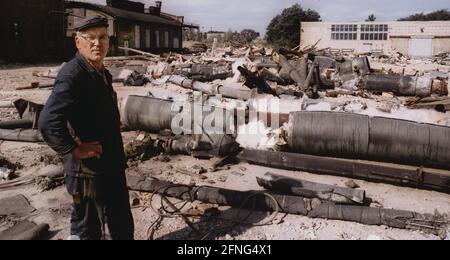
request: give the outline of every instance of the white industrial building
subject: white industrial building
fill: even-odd
[[[432,21],[430,22],[383,22],[343,23],[305,22],[301,23],[301,39],[300,43],[301,47],[311,46],[317,43],[317,48],[330,48],[337,51],[361,53],[376,52],[381,52],[385,53],[398,52],[413,57],[429,57],[446,52],[450,52],[450,21]]]

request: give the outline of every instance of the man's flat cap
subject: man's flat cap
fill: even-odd
[[[105,17],[99,16],[96,16],[92,17],[87,17],[81,20],[77,23],[75,25],[74,30],[78,31],[82,31],[91,28],[104,27],[108,27],[108,19]]]

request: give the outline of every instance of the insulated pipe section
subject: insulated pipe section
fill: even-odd
[[[427,97],[431,95],[433,91],[432,87],[433,85],[433,81],[430,77],[422,76],[423,77],[415,76],[404,76],[395,74],[391,75],[370,74],[372,75],[366,75],[363,80],[363,85],[364,89],[371,91],[392,92],[396,95],[401,96],[410,96]]]
[[[21,119],[17,120],[13,120],[0,122],[0,129],[29,129],[33,128],[33,120],[25,119]]]
[[[362,75],[367,75],[371,73],[372,71],[371,66],[370,68],[370,63],[367,56],[363,56],[365,57],[360,57],[345,61],[341,63],[337,63],[336,65],[340,75],[351,74],[356,72],[357,70]]]
[[[362,57],[358,57],[353,59],[342,62],[338,62],[334,59],[329,57],[323,56],[315,56],[314,63],[318,64],[318,68],[317,72],[320,78],[315,82],[323,87],[330,88],[334,88],[335,83],[331,77],[331,73],[337,71],[339,74],[340,78],[344,79],[344,81],[353,79],[356,73],[360,75],[369,75],[372,71],[369,60],[366,56]]]
[[[229,111],[222,108],[204,104],[197,102],[189,102],[181,103],[149,97],[135,96],[129,96],[122,105],[122,111],[123,123],[128,130],[139,130],[157,133],[163,130],[171,130],[176,134],[186,133],[187,134],[194,132],[194,134],[199,134],[205,131],[209,134],[213,134],[234,133],[235,129],[234,118],[234,111]]]
[[[446,169],[450,169],[450,127],[418,123],[410,121],[376,117],[372,119],[368,116],[355,114],[328,112],[296,112],[290,114],[288,137],[288,144],[290,149],[295,152],[316,155],[342,158],[374,160],[379,161],[431,167]]]
[[[0,140],[6,141],[23,142],[30,142],[35,143],[44,142],[40,132],[37,130],[14,130],[0,129]]]
[[[225,97],[230,98],[241,100],[248,100],[252,97],[252,93],[250,89],[234,86],[228,86],[217,84],[213,84],[205,83],[197,81],[194,81],[185,77],[177,75],[172,75],[168,81],[172,83],[187,89],[191,89],[209,95],[217,95],[219,94]]]
[[[181,110],[174,102],[155,98],[138,96],[129,96],[125,101],[123,113],[123,123],[127,129],[134,130],[140,130],[152,132],[159,132],[166,129],[171,129],[171,124],[173,119]]]

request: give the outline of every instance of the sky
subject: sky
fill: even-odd
[[[185,16],[185,21],[191,23],[199,24],[202,31],[227,31],[230,29],[240,31],[243,29],[253,29],[264,35],[267,26],[270,22],[272,18],[281,13],[282,10],[291,6],[296,3],[300,4],[304,9],[312,9],[318,11],[324,22],[340,22],[347,21],[351,22],[364,21],[371,14],[375,14],[377,21],[391,21],[420,12],[429,12],[440,9],[450,9],[450,0],[301,0],[303,1],[295,0],[162,0],[163,3],[162,8],[163,12],[181,16]],[[84,0],[87,2],[105,4],[106,0]],[[147,5],[154,5],[154,0],[140,0]]]

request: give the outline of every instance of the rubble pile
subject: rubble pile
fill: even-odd
[[[188,201],[198,200],[207,203],[246,208],[250,198],[254,198],[260,210],[301,215],[309,217],[351,221],[369,225],[383,225],[401,229],[418,230],[443,237],[447,230],[447,215],[428,215],[415,212],[371,207],[365,191],[333,186],[297,179],[289,179],[270,173],[251,180],[266,189],[265,198],[252,191],[242,191],[237,187],[233,189],[217,189],[195,184],[208,182],[208,174],[224,170],[224,166],[243,162],[272,168],[339,176],[355,179],[450,193],[450,122],[449,71],[436,70],[416,71],[415,75],[383,68],[387,65],[414,65],[416,61],[399,53],[362,55],[335,53],[328,49],[317,50],[314,46],[291,49],[278,49],[235,43],[222,48],[191,41],[182,53],[153,54],[127,48],[138,55],[106,58],[105,64],[113,76],[124,133],[134,133],[124,147],[130,167],[134,169],[145,163],[171,165],[166,171],[173,179],[168,182],[142,176],[129,176],[131,190],[156,193]],[[0,140],[27,142],[43,142],[35,124],[43,104],[23,100],[14,103],[21,120],[0,122]],[[33,183],[41,192],[56,189],[63,181],[61,170],[56,168],[52,173],[11,181],[9,177],[11,164],[0,164],[0,171],[5,182],[0,189]],[[190,168],[175,165],[170,156],[182,155],[209,162],[209,165],[195,165]],[[175,191],[168,192],[177,175],[193,177],[189,186],[175,184]],[[35,77],[54,79],[61,67],[34,73]],[[449,65],[450,56],[447,52],[427,61],[433,64]],[[282,204],[286,199],[289,207],[276,208],[270,199]],[[20,90],[40,89],[39,84],[31,84]],[[185,197],[191,190],[196,190],[195,197]],[[207,130],[206,121],[213,129]],[[374,63],[382,68],[373,68]]]

